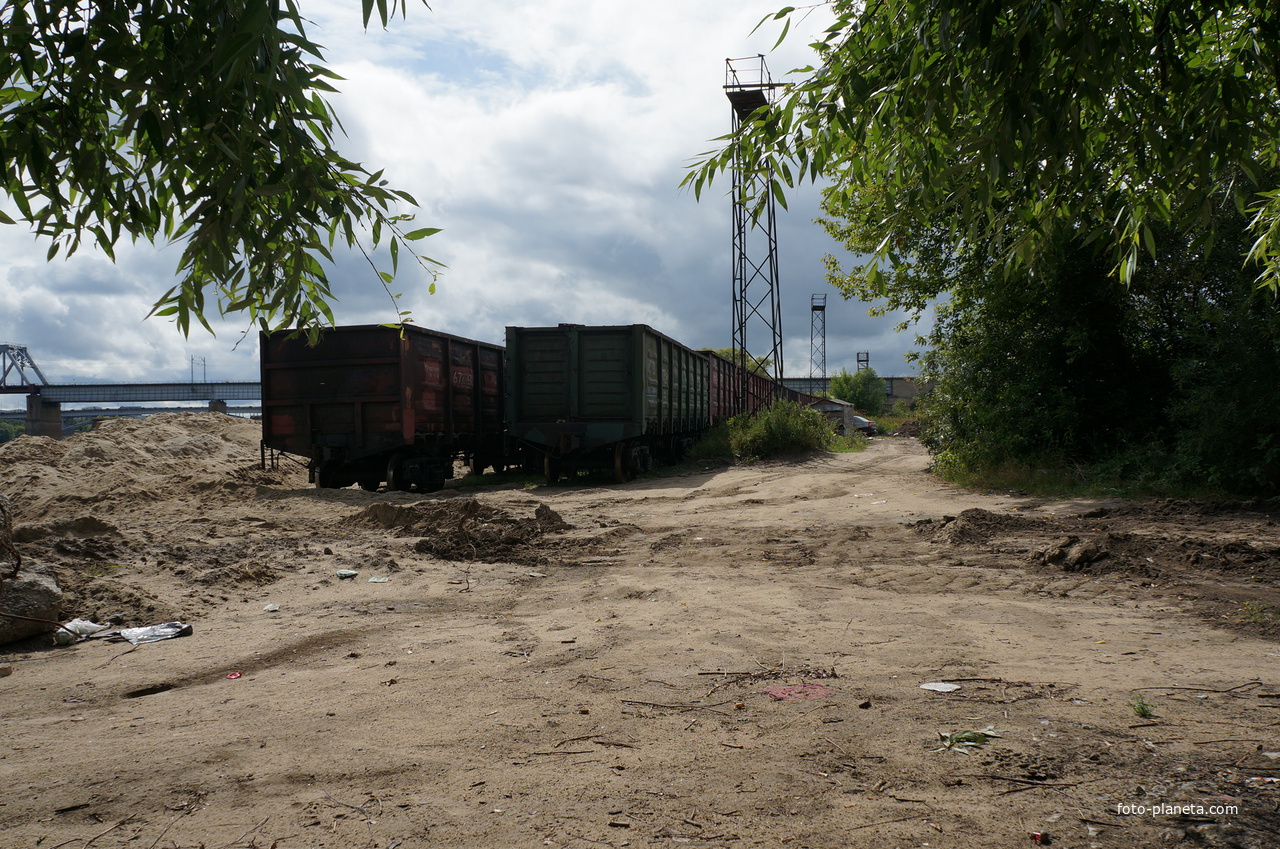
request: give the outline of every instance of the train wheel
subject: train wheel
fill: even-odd
[[[559,461],[547,454],[544,458],[544,473],[545,481],[548,485],[553,484],[558,480],[561,474],[561,465]]]
[[[386,474],[388,491],[401,491],[406,492],[410,490],[411,484],[410,477],[404,463],[404,458],[400,456],[393,456],[389,462]]]
[[[482,475],[487,465],[486,459],[478,454],[474,454],[470,460],[469,469],[471,475],[478,476]]]
[[[443,490],[445,482],[445,470],[442,466],[436,465],[426,466],[424,479],[420,486],[424,492],[434,492]]]
[[[634,472],[631,461],[631,450],[626,443],[619,443],[615,446],[614,457],[614,478],[617,483],[626,483],[634,478]]]
[[[362,490],[369,492],[376,492],[380,487],[382,481],[371,479],[359,481],[359,484]]]
[[[340,488],[337,473],[340,465],[332,461],[327,461],[320,464],[316,472],[316,484],[318,488]]]

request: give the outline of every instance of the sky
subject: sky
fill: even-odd
[[[829,11],[818,6],[776,51],[777,24],[755,25],[782,5],[775,0],[649,0],[431,0],[431,10],[411,3],[406,18],[364,31],[355,0],[300,0],[311,40],[324,46],[327,64],[344,78],[330,99],[346,130],[339,149],[413,195],[420,204],[413,227],[439,227],[442,232],[413,245],[446,266],[431,296],[428,276],[402,258],[395,288],[416,325],[502,345],[506,325],[645,323],[693,348],[724,347],[732,342],[731,213],[727,179],[715,183],[699,200],[678,186],[690,162],[730,128],[731,112],[723,91],[726,59],[765,53],[775,80],[813,61],[807,43],[829,23]],[[0,341],[24,346],[52,383],[258,379],[257,339],[243,319],[215,323],[216,337],[196,328],[187,339],[166,319],[145,319],[151,304],[173,284],[179,247],[118,246],[116,263],[91,249],[47,263],[47,246],[21,226],[0,227]],[[894,332],[902,316],[868,317],[866,304],[844,300],[824,279],[823,255],[843,252],[812,220],[820,215],[818,189],[809,185],[792,193],[787,210],[778,209],[778,257],[786,376],[810,375],[811,294],[826,294],[826,372],[853,371],[860,351],[882,377],[915,373],[903,355],[915,348],[915,331]],[[332,276],[338,325],[394,321],[396,309],[361,257],[341,253]],[[748,347],[755,351],[759,330],[748,330]]]

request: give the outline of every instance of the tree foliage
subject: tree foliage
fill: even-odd
[[[753,355],[748,353],[745,357],[746,367],[755,374],[772,375],[773,362],[771,358]],[[715,353],[736,364],[744,360],[742,353],[737,347],[732,346],[714,349]]]
[[[0,178],[21,219],[50,241],[49,258],[72,253],[89,241],[111,258],[121,239],[181,243],[176,284],[156,301],[152,314],[171,317],[186,335],[193,319],[207,328],[211,301],[221,313],[242,313],[264,328],[332,324],[332,292],[324,269],[338,243],[368,252],[383,244],[389,252],[389,270],[373,269],[385,287],[397,269],[402,244],[437,232],[431,229],[407,230],[412,217],[395,211],[415,199],[336,150],[333,140],[341,125],[325,99],[338,76],[323,66],[322,48],[305,37],[304,18],[294,0],[4,0],[0,12]],[[365,25],[375,14],[384,26],[409,0],[362,0]],[[414,258],[431,272],[434,262],[415,253]],[[17,223],[0,210],[0,222]]]
[[[1035,267],[1009,276],[970,256],[957,263],[949,302],[939,309],[922,372],[936,384],[924,401],[925,438],[943,470],[982,475],[1008,467],[1072,469],[1090,481],[1133,485],[1164,492],[1210,488],[1229,493],[1268,494],[1280,487],[1280,421],[1273,414],[1280,402],[1280,311],[1273,295],[1256,291],[1253,270],[1243,262],[1251,243],[1245,219],[1224,196],[1216,207],[1217,242],[1208,254],[1192,247],[1195,235],[1164,227],[1155,228],[1156,260],[1142,261],[1131,285],[1121,285],[1110,272],[1108,259],[1081,238],[1066,238]]]
[[[0,421],[0,444],[12,440],[25,433],[25,425],[21,423],[5,421]]]
[[[832,397],[852,404],[859,412],[873,416],[883,412],[886,395],[886,385],[884,379],[880,378],[872,367],[857,370],[853,375],[843,368],[830,379],[829,392]]]
[[[1280,281],[1280,194],[1260,176],[1280,163],[1280,6],[1261,0],[1224,4],[1193,0],[1099,0],[1085,5],[1037,0],[833,0],[834,23],[812,46],[818,59],[768,107],[694,165],[684,181],[700,193],[718,173],[751,162],[777,195],[804,179],[833,181],[833,192],[853,196],[880,192],[886,200],[866,278],[884,294],[889,288],[881,268],[903,262],[900,244],[922,228],[943,227],[947,244],[984,244],[1003,269],[1028,268],[1059,249],[1059,231],[1072,228],[1083,244],[1098,244],[1112,272],[1129,281],[1144,256],[1155,257],[1157,229],[1165,225],[1196,234],[1196,250],[1208,252],[1217,236],[1214,200],[1223,190],[1250,221],[1255,274],[1273,290]],[[801,13],[789,6],[770,18],[787,23]]]

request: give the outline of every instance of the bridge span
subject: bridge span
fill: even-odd
[[[62,411],[62,403],[88,404],[101,403],[208,402],[208,410],[227,413],[227,401],[260,401],[262,384],[255,382],[214,382],[118,383],[51,384],[24,346],[0,342],[0,395],[26,395],[25,427],[28,434],[62,438],[64,418],[100,415],[139,415],[139,411],[115,413],[108,411]]]
[[[261,399],[260,383],[255,382],[220,382],[212,383],[80,384],[31,384],[24,386],[0,386],[0,399],[5,395],[26,395],[25,428],[27,434],[63,438],[63,419],[110,415],[138,416],[146,413],[143,408],[116,410],[62,410],[62,404],[121,403],[142,404],[160,402],[207,402],[206,410],[228,413],[227,401],[256,401]],[[191,406],[180,408],[150,408],[150,412],[192,410]],[[13,411],[6,411],[2,418],[14,419]]]

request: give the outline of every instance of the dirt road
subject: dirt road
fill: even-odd
[[[395,847],[973,847],[1030,845],[1035,832],[1056,847],[1280,846],[1280,682],[1275,614],[1280,610],[1280,503],[1064,502],[953,490],[927,475],[925,451],[913,440],[877,439],[866,452],[702,470],[615,486],[585,479],[552,487],[520,483],[423,496],[309,489],[300,470],[258,471],[256,427],[212,414],[116,423],[63,443],[25,439],[0,447],[0,483],[18,508],[16,538],[25,558],[53,565],[69,595],[67,617],[125,613],[130,625],[182,619],[194,635],[137,647],[94,640],[58,649],[37,641],[0,648],[4,749],[0,756],[0,844],[18,847]],[[934,681],[959,685],[952,693],[920,688]]]

